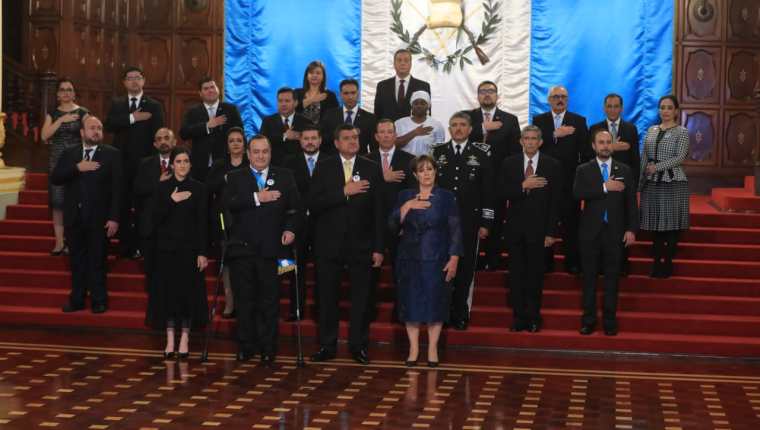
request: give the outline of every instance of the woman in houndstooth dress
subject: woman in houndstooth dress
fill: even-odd
[[[640,208],[641,216],[641,229],[654,232],[652,277],[665,278],[671,276],[673,268],[672,263],[676,250],[680,231],[689,229],[689,197],[688,180],[681,165],[689,152],[689,134],[686,128],[678,124],[679,103],[675,96],[668,95],[661,98],[658,104],[661,124],[650,127],[646,135],[643,149],[639,187],[641,194]]]

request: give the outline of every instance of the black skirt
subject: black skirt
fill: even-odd
[[[192,328],[197,329],[205,327],[208,321],[208,310],[207,293],[205,285],[204,272],[199,272],[197,268],[197,254],[189,250],[168,251],[158,250],[156,257],[156,268],[149,290],[149,300],[146,315],[146,325],[158,330],[165,329],[168,321],[173,321],[178,329],[184,320],[189,320]]]

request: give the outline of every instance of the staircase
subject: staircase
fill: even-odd
[[[443,340],[446,344],[496,347],[594,351],[621,351],[655,353],[676,353],[750,357],[760,357],[760,214],[721,213],[708,203],[708,197],[692,196],[692,229],[683,235],[672,278],[665,280],[648,278],[651,264],[648,254],[651,244],[645,236],[631,249],[631,275],[621,281],[619,309],[620,335],[609,338],[598,332],[590,336],[579,336],[581,280],[562,272],[547,274],[543,302],[544,329],[537,334],[509,332],[512,311],[508,306],[504,272],[477,273],[471,324],[467,331],[444,330]],[[142,328],[146,303],[140,262],[109,257],[108,287],[110,294],[110,310],[101,316],[85,312],[64,315],[59,309],[67,300],[70,278],[67,258],[48,256],[53,244],[52,227],[47,206],[47,175],[27,174],[26,189],[19,195],[19,204],[7,207],[7,219],[0,221],[0,324]],[[384,267],[378,291],[377,319],[370,330],[373,341],[405,342],[405,329],[393,319],[394,292],[389,267]],[[313,274],[308,270],[309,288],[304,335],[316,336],[312,288]],[[347,337],[348,287],[343,285],[341,308],[341,337]],[[209,302],[214,291],[216,266],[212,263],[207,271]],[[288,312],[287,281],[283,281],[280,304],[282,316]],[[282,321],[279,332],[285,336],[295,335],[295,325]],[[219,320],[218,327],[222,333],[232,333],[234,323]]]

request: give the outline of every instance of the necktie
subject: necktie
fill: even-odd
[[[256,178],[256,184],[259,188],[259,190],[264,190],[262,189],[266,188],[266,184],[264,182],[264,172],[258,172],[260,171],[254,169],[253,174]]]
[[[85,161],[91,161],[91,154],[93,150],[91,149],[85,149],[85,153],[84,157]]]
[[[457,157],[461,156],[461,146],[460,144],[456,144],[455,147],[455,154]]]
[[[603,182],[607,182],[609,178],[609,176],[608,167],[606,163],[602,163],[601,165],[602,169],[602,174]],[[603,214],[603,221],[606,222],[608,221],[608,215],[606,209]]]
[[[487,140],[488,131],[485,126],[486,121],[487,122],[490,122],[491,118],[491,114],[487,112],[484,112],[483,131],[484,142],[486,140]]]
[[[616,122],[611,122],[610,125],[609,130],[613,138],[613,142],[617,140],[618,130]]]
[[[289,130],[290,126],[289,123],[289,119],[286,117],[283,122],[284,131],[285,131]]]
[[[209,107],[207,108],[209,119],[213,119],[216,115],[216,111],[213,107]]]
[[[390,169],[389,154],[388,152],[383,152],[382,155],[383,155],[382,166],[384,170],[388,170]]]
[[[310,178],[312,176],[315,165],[315,162],[314,157],[308,157],[307,160],[307,165]]]
[[[351,161],[349,160],[345,160],[344,162],[343,160],[343,164],[344,178],[346,184],[350,181],[352,172],[352,168]]]
[[[404,100],[405,96],[404,79],[400,80],[397,97],[397,102],[400,103]]]
[[[529,158],[527,167],[525,171],[525,176],[526,178],[534,175],[534,168],[532,159],[530,159]]]
[[[352,111],[348,109],[345,120],[345,124],[352,125],[353,123],[352,115]]]
[[[558,114],[554,116],[554,126],[555,130],[561,127],[562,125],[562,116]]]
[[[167,173],[166,172],[168,168],[168,164],[166,159],[161,159],[161,163],[160,170],[161,174]]]
[[[131,101],[130,106],[130,113],[132,113],[136,111],[137,109],[137,98],[135,97],[133,97],[129,100]]]

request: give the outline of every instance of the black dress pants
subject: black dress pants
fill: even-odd
[[[597,321],[596,300],[596,286],[599,269],[599,262],[602,262],[604,269],[603,324],[605,329],[616,330],[617,326],[616,312],[617,308],[620,265],[623,249],[623,237],[612,234],[606,222],[597,236],[592,239],[585,239],[581,241],[581,250],[583,269],[583,310],[582,325],[595,325]]]
[[[275,355],[277,348],[277,341],[279,317],[279,281],[277,271],[277,262],[275,258],[243,257],[230,262],[230,273],[237,316],[237,327],[239,347],[241,351],[252,353],[260,352],[264,354]]]
[[[545,264],[544,255],[544,241],[530,241],[522,236],[516,240],[511,242],[509,248],[510,255],[509,274],[510,297],[513,310],[514,326],[519,327],[525,327],[531,324],[536,324],[540,326],[542,322],[540,314],[544,277]]]
[[[100,305],[107,305],[106,273],[107,240],[105,228],[105,220],[94,218],[82,211],[74,224],[65,226],[65,235],[70,251],[70,258],[72,277],[72,287],[69,300],[71,305],[77,307],[84,306],[86,294],[89,290],[93,306]]]
[[[336,257],[317,257],[317,273],[319,312],[319,341],[321,348],[333,352],[337,349],[340,313],[339,305],[340,293],[340,286],[344,271],[348,272],[350,284],[350,311],[349,346],[352,351],[367,348],[369,341],[369,334],[370,316],[368,310],[370,306],[369,300],[371,296],[371,259],[369,255],[347,255]]]

